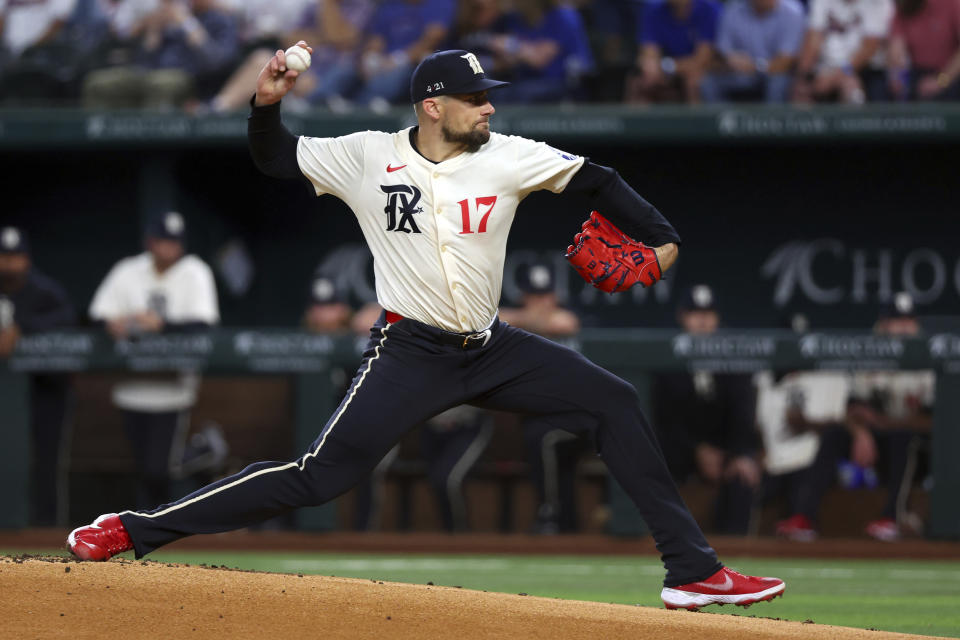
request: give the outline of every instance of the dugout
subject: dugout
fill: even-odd
[[[746,106],[692,109],[604,107],[498,110],[493,129],[539,139],[613,167],[670,218],[685,240],[681,258],[668,280],[654,288],[608,298],[570,277],[559,281],[561,299],[580,314],[586,327],[628,342],[643,329],[672,327],[677,291],[708,275],[721,301],[726,326],[739,330],[779,327],[790,312],[805,312],[815,329],[866,331],[879,304],[899,288],[913,291],[929,336],[942,336],[934,363],[943,375],[940,384],[955,384],[960,303],[960,257],[956,242],[956,179],[951,157],[960,136],[960,107],[937,105],[883,105],[854,109],[827,107],[799,110]],[[142,220],[159,209],[177,208],[190,220],[190,249],[211,262],[217,276],[224,327],[295,327],[302,308],[302,293],[315,267],[336,249],[346,249],[344,270],[355,303],[370,298],[370,280],[357,227],[343,205],[329,197],[317,200],[302,186],[261,177],[247,157],[244,115],[198,118],[178,114],[106,113],[31,110],[0,112],[0,162],[9,188],[1,221],[24,226],[32,233],[36,265],[65,284],[78,309],[85,309],[100,278],[118,258],[139,251]],[[587,202],[536,193],[520,206],[510,243],[503,298],[509,303],[518,296],[513,267],[534,257],[562,262],[561,253],[588,210]],[[404,109],[383,116],[306,114],[284,118],[293,132],[333,136],[364,128],[392,130],[412,123],[412,113]],[[936,454],[945,457],[958,450],[956,393],[938,393]],[[230,246],[242,246],[254,270],[247,290],[233,294],[217,261]],[[651,355],[617,347],[595,355],[602,365],[652,367]],[[960,517],[952,515],[937,529],[946,536],[960,533]],[[16,381],[5,379],[5,407],[15,408]],[[960,482],[938,479],[938,493],[956,491],[960,496]],[[644,360],[614,364],[623,352]],[[925,357],[935,358],[931,342]]]

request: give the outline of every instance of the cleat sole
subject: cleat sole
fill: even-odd
[[[664,589],[662,597],[666,609],[683,609],[691,611],[698,611],[703,607],[715,604],[719,605],[730,604],[747,608],[753,604],[760,602],[771,601],[775,598],[784,594],[786,585],[782,584],[767,591],[756,594],[743,594],[739,596],[732,596],[716,594],[712,595],[668,589]],[[671,601],[666,600],[669,596]]]

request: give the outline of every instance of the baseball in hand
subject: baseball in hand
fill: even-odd
[[[310,67],[311,61],[311,55],[306,49],[297,45],[295,45],[285,50],[286,68],[300,72],[306,71]]]

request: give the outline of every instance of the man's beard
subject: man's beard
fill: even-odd
[[[489,129],[476,128],[466,132],[455,132],[449,129],[446,125],[442,125],[442,131],[445,142],[465,145],[468,152],[475,152],[479,150],[482,145],[489,141],[490,133]]]

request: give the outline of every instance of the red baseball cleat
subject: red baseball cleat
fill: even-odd
[[[128,533],[117,514],[105,514],[98,517],[92,524],[74,529],[67,538],[67,546],[73,555],[81,560],[104,561],[109,560],[114,555],[130,550],[134,548]]]
[[[894,542],[899,540],[901,536],[900,529],[896,521],[889,518],[883,518],[872,521],[867,525],[865,530],[868,535],[877,540],[888,542]]]
[[[775,532],[778,537],[785,538],[797,542],[812,542],[817,539],[818,534],[811,521],[806,515],[800,514],[795,514],[785,520],[777,522]]]
[[[733,604],[746,607],[757,602],[770,600],[783,594],[786,585],[782,580],[775,578],[746,576],[725,567],[702,582],[690,583],[673,588],[666,587],[662,589],[661,597],[667,609],[681,609],[695,610],[711,604]]]

